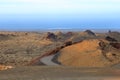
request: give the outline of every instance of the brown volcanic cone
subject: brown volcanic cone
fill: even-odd
[[[111,48],[110,51],[108,50],[111,46],[108,44],[110,43],[105,40],[102,40],[103,43],[104,41],[104,43],[109,45],[105,46],[105,45],[102,47],[110,47],[108,48],[101,48],[100,45],[101,40],[93,39],[90,40],[85,40],[77,44],[75,44],[71,46],[69,46],[65,48],[60,51],[60,54],[58,58],[58,62],[59,62],[63,65],[69,66],[82,67],[101,67],[110,66],[115,64],[119,62],[120,60],[120,59],[116,58],[116,57],[118,53],[113,50],[111,50],[115,48]],[[116,55],[111,55],[114,53]]]

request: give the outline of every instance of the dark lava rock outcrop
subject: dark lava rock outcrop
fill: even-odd
[[[120,43],[110,43],[111,46],[117,49],[120,49]]]
[[[108,35],[105,39],[111,42],[117,42],[117,40],[116,39],[109,36]]]
[[[57,40],[57,36],[53,33],[49,32],[47,32],[44,38],[47,40],[54,40],[52,41]]]
[[[83,32],[85,33],[92,36],[96,36],[95,33],[90,30],[87,30]]]
[[[115,39],[119,42],[120,42],[120,32],[109,32],[108,35],[109,36]]]

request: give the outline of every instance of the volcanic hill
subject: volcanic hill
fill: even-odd
[[[79,43],[69,46],[65,48],[64,48],[59,52],[58,61],[59,62],[63,65],[67,66],[82,67],[109,67],[119,63],[120,61],[120,50],[116,48],[109,44],[112,44],[108,41],[103,39],[99,40],[100,39],[88,39],[90,40],[85,40]]]

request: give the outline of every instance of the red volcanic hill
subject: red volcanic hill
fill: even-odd
[[[77,44],[72,45],[62,49],[60,52],[59,56],[58,57],[58,62],[59,62],[63,65],[67,66],[82,67],[102,67],[111,66],[115,64],[118,64],[120,61],[120,56],[119,51],[120,53],[119,49],[117,49],[111,46],[109,42],[105,40],[91,39],[87,40],[85,40]]]

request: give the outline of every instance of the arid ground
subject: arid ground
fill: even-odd
[[[119,80],[120,70],[120,33],[115,31],[109,31],[105,33],[99,32],[94,32],[90,30],[85,30],[87,31],[77,31],[72,32],[70,31],[66,32],[62,31],[46,32],[19,32],[1,31],[0,34],[0,80]]]
[[[20,67],[16,68],[3,71],[0,71],[0,80],[119,80],[120,78],[120,69],[112,68],[102,68],[104,69],[98,68],[81,68],[67,67],[63,67],[47,66],[30,66],[32,67],[28,66],[30,67]]]

